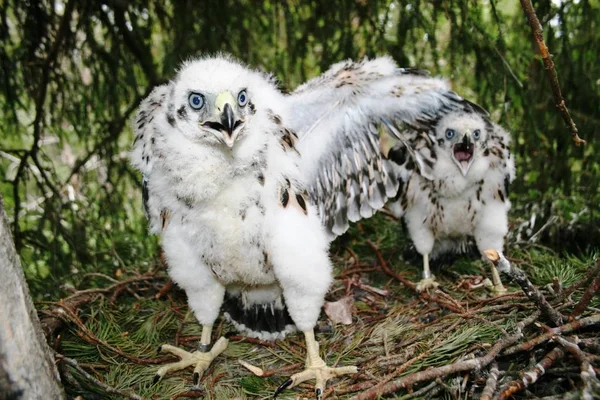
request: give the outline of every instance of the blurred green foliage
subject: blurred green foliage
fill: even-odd
[[[513,132],[519,174],[512,196],[516,216],[527,218],[533,204],[540,204],[570,221],[576,217],[595,227],[599,216],[600,164],[593,133],[600,128],[600,9],[598,0],[543,0],[534,2],[559,74],[564,97],[587,145],[575,148],[556,110],[543,66],[532,43],[530,29],[517,2],[505,0],[415,0],[271,1],[113,0],[101,1],[7,0],[0,5],[0,124],[2,132],[0,140],[0,192],[13,222],[14,237],[35,296],[39,298],[62,283],[76,284],[87,271],[101,270],[107,272],[132,266],[144,272],[157,251],[157,239],[148,236],[141,205],[140,180],[128,165],[127,154],[132,138],[130,119],[141,99],[156,85],[167,80],[184,58],[221,51],[229,52],[254,67],[274,72],[284,88],[291,89],[341,59],[391,54],[401,66],[424,68],[451,79],[456,91],[490,110],[494,120]],[[599,236],[597,228],[583,239]]]

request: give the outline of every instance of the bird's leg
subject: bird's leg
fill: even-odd
[[[212,361],[227,348],[228,340],[222,337],[210,348],[212,325],[203,325],[201,338],[198,350],[191,353],[177,347],[166,344],[160,347],[158,351],[167,352],[173,354],[180,358],[180,361],[162,366],[157,372],[154,378],[154,383],[158,382],[163,376],[170,372],[184,369],[195,364],[193,379],[194,386],[198,384],[200,378],[207,369]]]
[[[315,392],[317,399],[321,399],[323,393],[328,380],[335,377],[347,374],[353,374],[359,371],[358,367],[354,366],[340,367],[328,367],[325,362],[319,355],[319,345],[314,336],[314,330],[304,331],[307,351],[306,370],[293,375],[276,389],[274,396],[275,398],[284,390],[295,386],[310,379],[316,379]]]
[[[431,273],[429,263],[429,254],[423,254],[423,278],[419,282],[416,287],[417,291],[421,292],[436,288],[440,285],[435,281],[435,276]]]
[[[491,265],[492,281],[493,285],[491,289],[494,292],[500,294],[507,292],[507,290],[502,283],[500,276],[498,271],[494,265],[490,263]]]

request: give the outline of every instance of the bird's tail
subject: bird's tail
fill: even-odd
[[[251,337],[257,338],[263,340],[275,340],[285,338],[286,334],[294,332],[296,328],[288,312],[283,299],[280,294],[274,299],[270,299],[266,301],[261,301],[252,297],[249,292],[229,292],[228,290],[222,308],[224,315],[235,327],[239,332]]]

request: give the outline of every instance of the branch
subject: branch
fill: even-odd
[[[536,304],[541,311],[557,326],[562,324],[567,318],[553,308],[548,302],[543,295],[528,279],[524,271],[514,266],[506,259],[502,253],[493,249],[483,251],[486,256],[494,265],[499,271],[505,273],[516,282],[520,286],[527,297]]]
[[[590,268],[584,277],[580,279],[571,285],[560,292],[560,296],[558,297],[558,301],[562,302],[563,301],[574,292],[579,289],[591,279],[599,275],[600,273],[600,263],[597,263],[595,268]]]
[[[594,369],[589,359],[579,347],[578,345],[561,336],[557,336],[552,339],[557,342],[576,359],[580,364],[581,371],[580,375],[584,385],[581,397],[583,399],[590,399],[597,398],[600,394],[600,382],[597,377]]]
[[[523,351],[527,351],[542,343],[552,339],[556,335],[567,333],[593,325],[600,324],[600,314],[595,314],[589,317],[583,318],[555,328],[551,328],[545,333],[519,345],[508,348],[502,355],[511,355]]]
[[[555,103],[564,121],[571,132],[572,138],[576,145],[587,143],[579,137],[577,128],[570,115],[562,95],[555,67],[548,48],[543,38],[543,30],[532,4],[531,0],[520,0],[523,9],[526,15],[533,34],[533,37],[538,47],[543,60],[544,66],[546,70],[551,87]]]
[[[95,300],[98,296],[115,292],[121,288],[129,285],[135,283],[160,279],[160,277],[154,276],[143,275],[126,280],[118,281],[112,285],[102,288],[96,288],[80,290],[69,296],[60,300],[55,304],[55,308],[51,310],[43,312],[47,316],[41,320],[41,325],[47,340],[50,344],[53,340],[54,334],[65,326],[64,309],[69,310],[71,314],[75,315],[80,307]]]
[[[486,384],[479,400],[492,400],[495,391],[497,386],[499,374],[498,366],[496,362],[493,362],[491,366]]]
[[[353,400],[371,400],[387,394],[393,393],[399,390],[407,388],[419,382],[429,381],[449,375],[472,370],[480,370],[489,365],[502,350],[513,344],[523,337],[522,330],[524,327],[534,322],[539,316],[539,312],[534,312],[531,316],[517,324],[515,333],[497,342],[489,351],[485,356],[461,361],[448,365],[429,369],[404,376],[397,380],[384,384],[377,385],[353,398]]]
[[[439,296],[431,295],[424,291],[420,292],[416,290],[416,285],[412,282],[400,275],[396,273],[389,267],[377,245],[370,241],[366,243],[372,248],[375,253],[384,273],[400,281],[405,286],[420,296],[423,300],[435,302],[442,307],[447,309],[455,313],[462,314],[467,311],[458,303],[452,300],[453,304],[442,300]]]
[[[545,355],[540,362],[536,364],[534,368],[522,374],[522,378],[510,382],[504,385],[500,390],[499,400],[502,400],[510,398],[516,393],[525,389],[536,382],[553,364],[564,356],[564,352],[561,347],[557,347]]]
[[[600,274],[597,274],[592,282],[589,287],[588,287],[570,315],[569,318],[571,320],[578,316],[585,311],[587,307],[593,298],[600,290]],[[599,271],[600,269],[600,259],[599,259],[594,270]]]
[[[108,385],[102,382],[91,375],[82,368],[76,360],[66,357],[54,351],[56,360],[60,362],[64,363],[72,367],[80,373],[87,379],[97,386],[103,389],[106,393],[117,394],[128,398],[134,400],[142,400],[142,397],[136,394],[123,391]]]
[[[27,161],[29,157],[36,160],[39,147],[39,142],[42,132],[42,122],[44,119],[44,105],[50,78],[50,73],[57,59],[61,44],[70,28],[70,24],[76,1],[71,0],[65,6],[64,13],[59,25],[54,42],[42,67],[41,78],[38,95],[35,99],[35,116],[33,124],[33,142],[31,148],[22,157],[12,184],[13,188],[14,211],[13,232],[16,250],[19,252],[22,246],[19,225],[20,197],[19,192],[19,186],[27,165]]]

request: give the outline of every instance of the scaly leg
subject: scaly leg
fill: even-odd
[[[167,352],[173,354],[180,358],[180,361],[163,366],[159,368],[152,383],[156,383],[165,375],[170,372],[181,370],[195,364],[193,379],[194,386],[198,384],[200,378],[207,369],[212,361],[227,348],[228,340],[222,336],[210,349],[212,325],[203,325],[202,335],[198,350],[191,353],[177,347],[166,344],[160,347],[158,351]]]
[[[313,330],[304,331],[307,351],[306,369],[299,373],[293,375],[285,382],[278,387],[274,394],[275,399],[285,388],[291,388],[301,383],[311,379],[316,379],[315,392],[317,399],[321,399],[323,393],[327,382],[331,378],[347,374],[353,374],[359,371],[358,367],[354,366],[340,367],[328,367],[324,361],[319,355],[319,344],[315,339]]]
[[[490,263],[491,265],[492,279],[493,287],[490,289],[494,292],[500,294],[505,293],[508,291],[507,290],[502,283],[500,276],[498,271],[494,265]]]
[[[435,280],[435,276],[431,273],[429,265],[429,259],[428,254],[423,254],[423,277],[421,281],[417,284],[416,288],[418,292],[426,291],[437,288],[439,285]]]

